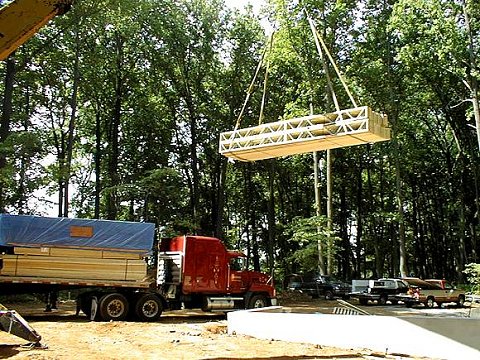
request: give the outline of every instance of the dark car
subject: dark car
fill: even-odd
[[[310,295],[313,298],[318,298],[322,296],[326,299],[329,300],[340,297],[341,298],[348,298],[351,291],[351,286],[348,284],[338,280],[331,276],[315,274],[306,274],[302,275],[298,274],[292,274],[287,276],[285,280],[286,288],[293,291],[296,291]]]

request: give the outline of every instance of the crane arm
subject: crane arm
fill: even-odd
[[[15,0],[0,8],[0,60],[4,60],[14,51],[34,35],[43,26],[50,20],[57,15],[61,15],[70,9],[73,0]]]

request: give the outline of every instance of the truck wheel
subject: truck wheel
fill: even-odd
[[[254,295],[250,300],[248,308],[252,309],[255,308],[261,308],[266,307],[268,306],[268,302],[266,297],[263,295]]]
[[[462,295],[461,294],[458,298],[457,302],[457,306],[461,308],[464,307],[465,297]]]
[[[148,322],[152,322],[157,321],[160,317],[162,313],[163,309],[163,305],[161,300],[156,295],[152,294],[144,294],[136,301],[135,306],[135,314],[138,319],[142,321]]]
[[[384,294],[382,294],[378,300],[378,305],[386,305],[387,299],[388,301],[388,296]]]
[[[78,315],[80,309],[89,319],[91,317],[92,309],[92,301],[95,296],[99,297],[98,296],[98,294],[94,292],[89,292],[81,294],[80,294],[77,299],[77,315]]]
[[[99,308],[100,318],[105,321],[115,320],[116,321],[120,321],[124,320],[127,316],[129,308],[129,304],[125,296],[119,293],[111,293],[103,296],[100,300],[99,304]]]
[[[328,290],[325,293],[325,300],[332,300],[334,299],[334,295],[332,291]]]
[[[426,302],[425,305],[428,308],[433,308],[435,304],[435,301],[433,297],[428,297]]]

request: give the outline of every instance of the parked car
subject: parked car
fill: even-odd
[[[429,281],[422,280],[418,278],[403,278],[409,285],[408,292],[397,296],[397,299],[404,301],[407,307],[410,307],[417,304],[423,304],[429,308],[433,308],[436,303],[439,307],[445,303],[456,303],[459,307],[463,307],[465,300],[465,292],[457,289],[447,282],[442,280],[429,279]]]
[[[331,276],[315,274],[306,274],[302,275],[298,274],[291,274],[286,277],[285,281],[287,289],[307,294],[313,298],[317,298],[323,296],[325,299],[330,300],[336,298],[348,298],[351,291],[351,285],[336,279]]]
[[[408,283],[401,279],[387,278],[383,278],[376,280],[369,280],[367,288],[360,292],[352,293],[351,296],[358,298],[360,305],[367,305],[369,301],[375,301],[379,305],[385,305],[389,300],[393,305],[398,303],[397,295],[408,291]]]

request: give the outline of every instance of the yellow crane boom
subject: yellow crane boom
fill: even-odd
[[[4,60],[15,50],[29,39],[43,26],[50,20],[57,15],[61,15],[70,9],[73,0],[15,0],[3,6],[0,10],[0,60]]]

